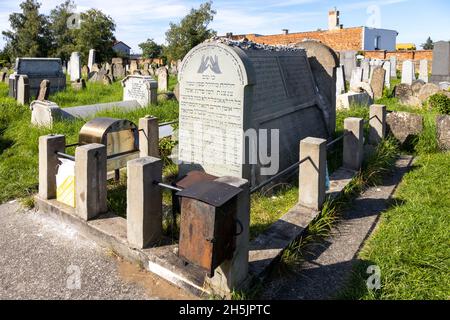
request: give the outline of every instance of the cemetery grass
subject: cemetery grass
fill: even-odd
[[[369,239],[358,256],[358,262],[355,267],[348,285],[337,297],[343,299],[361,299],[365,300],[380,299],[438,299],[447,300],[450,295],[450,257],[450,250],[448,236],[448,227],[450,223],[450,199],[447,194],[450,189],[450,152],[442,153],[422,154],[415,164],[415,170],[409,172],[404,178],[395,196],[395,205],[382,215],[376,231]],[[369,276],[366,271],[369,265],[377,265],[381,271],[381,288],[377,290],[367,290],[366,280]]]
[[[31,112],[27,106],[19,106],[14,99],[7,97],[8,87],[0,82],[0,204],[16,198],[25,198],[27,204],[31,205],[30,197],[38,191],[38,142],[39,136],[54,133],[66,135],[66,144],[76,143],[78,139],[78,132],[85,122],[84,120],[64,121],[55,123],[52,129],[34,127],[30,124]],[[99,113],[95,116],[102,116],[118,118],[126,118],[136,123],[141,116],[150,115],[158,117],[160,122],[178,119],[178,102],[169,99],[156,105],[127,112],[115,110]],[[91,99],[70,97],[65,100],[75,104],[82,100],[90,103],[107,98],[98,96]],[[107,95],[109,91],[102,88],[95,88],[95,92]],[[117,192],[110,192],[112,198],[108,200],[111,204],[115,203]],[[65,150],[70,154],[74,154],[75,147]],[[122,186],[114,184],[109,188],[113,191],[114,187],[121,188]],[[122,87],[116,87],[121,93]]]

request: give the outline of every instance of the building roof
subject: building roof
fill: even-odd
[[[119,44],[121,43],[130,49],[132,48],[126,44],[125,43],[121,41],[117,41],[113,46],[114,47]]]

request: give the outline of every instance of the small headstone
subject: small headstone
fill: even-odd
[[[99,72],[100,70],[100,68],[98,64],[96,63],[94,63],[90,69],[91,72]]]
[[[419,73],[419,79],[425,82],[426,83],[428,83],[428,76],[429,78],[428,69],[428,61],[424,59],[422,60],[420,60]]]
[[[391,70],[391,62],[389,61],[384,61],[383,66],[384,71],[385,69],[385,86],[386,88],[390,88]]]
[[[381,67],[378,66],[374,68],[374,69],[371,81],[371,86],[374,93],[374,98],[376,99],[380,99],[383,95],[384,86],[385,82],[385,77],[386,71]]]
[[[17,100],[18,104],[23,105],[28,104],[30,101],[30,93],[29,80],[27,75],[20,75],[17,82]]]
[[[78,79],[78,80],[71,83],[71,86],[73,90],[78,91],[82,90],[86,88],[86,84],[85,79]]]
[[[362,80],[363,71],[361,67],[356,67],[353,71],[351,77],[350,84],[350,88],[355,87],[355,85],[356,85],[363,81]]]
[[[401,83],[403,84],[407,84],[411,85],[412,83],[415,79],[415,69],[414,62],[410,60],[406,60],[403,62],[402,69],[402,76]]]
[[[41,101],[45,101],[49,99],[48,98],[50,91],[50,81],[45,79],[41,82],[40,86],[36,101],[37,100]]]
[[[364,82],[368,82],[370,78],[370,60],[368,59],[364,59],[361,64],[362,72],[362,79]]]
[[[425,84],[426,83],[422,80],[414,80],[411,86],[412,91],[414,96],[418,97],[420,92],[420,91]]]
[[[169,78],[167,69],[165,68],[160,68],[160,70],[158,74],[158,89],[160,92],[164,92],[168,91],[168,82]]]
[[[421,89],[419,93],[418,98],[423,102],[424,102],[431,96],[435,94],[440,92],[440,89],[438,85],[431,83],[426,83]]]
[[[90,71],[92,71],[92,68],[95,63],[95,49],[90,49],[89,52],[88,61],[88,65],[87,65]]]
[[[336,94],[342,94],[346,92],[345,78],[344,75],[344,68],[345,67],[341,66],[336,69]]]
[[[136,60],[131,60],[130,63],[129,72],[130,74],[134,74],[135,71],[138,70],[138,65]]]
[[[450,41],[439,41],[434,43],[432,71],[431,82],[438,84],[441,82],[446,81],[450,82]]]
[[[88,66],[84,65],[82,68],[81,72],[83,77],[88,77],[88,76],[90,72],[90,70]]]
[[[79,80],[82,76],[81,63],[80,56],[79,52],[72,52],[69,62],[70,70],[70,80],[73,82]]]
[[[403,112],[392,112],[387,114],[386,121],[388,129],[399,142],[402,143],[406,142],[410,138],[419,135],[423,130],[423,117],[419,115],[413,113]]]
[[[151,77],[136,75],[130,75],[121,81],[123,88],[123,101],[135,100],[143,107],[153,104],[157,102],[157,97],[158,83]]]
[[[436,127],[438,144],[441,150],[446,151],[450,150],[450,115],[443,115],[441,116],[437,116],[436,119]]]
[[[392,56],[390,57],[391,69],[391,77],[393,78],[397,78],[397,58],[396,56]]]

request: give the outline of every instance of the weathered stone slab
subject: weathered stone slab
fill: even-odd
[[[36,100],[44,101],[47,100],[50,92],[50,81],[46,79],[42,80]]]
[[[402,68],[402,74],[401,83],[403,84],[407,84],[411,85],[412,83],[415,79],[415,66],[413,61],[409,60],[405,60],[403,63]]]
[[[53,123],[60,120],[64,119],[64,115],[58,105],[53,102],[49,101],[41,101],[37,100],[30,103],[30,108],[32,112],[31,122],[33,125],[45,127],[52,127]]]
[[[437,116],[436,118],[437,138],[439,146],[441,150],[450,150],[450,115],[444,115],[440,116]]]
[[[357,67],[356,60],[357,51],[349,50],[351,51],[342,51],[339,53],[340,59],[340,65],[344,65],[345,79],[351,79],[354,69]],[[358,80],[361,81],[361,80],[362,79]]]
[[[150,76],[131,75],[123,79],[121,83],[124,89],[123,94],[123,101],[133,100],[137,100],[140,105],[144,107],[157,102],[157,97],[158,83]]]
[[[356,67],[353,71],[351,77],[350,84],[350,88],[352,88],[359,84],[361,81],[362,83],[363,69],[360,67]]]
[[[391,132],[394,137],[402,143],[406,142],[409,139],[420,134],[423,130],[423,117],[419,115],[411,113],[405,112],[392,112],[388,114],[386,120],[387,124],[387,128],[389,132]]]
[[[158,89],[160,92],[164,92],[168,91],[168,87],[169,75],[167,69],[163,67],[163,68],[158,69],[159,71],[157,76],[158,80]]]
[[[440,82],[439,85],[440,89],[446,91],[450,90],[450,82]]]
[[[238,42],[222,39],[203,43],[191,50],[184,59],[178,75],[180,85],[179,148],[180,172],[200,168],[211,174],[218,176],[233,176],[246,179],[254,186],[298,161],[298,144],[301,139],[310,136],[326,138],[328,134],[328,128],[331,111],[329,106],[321,104],[306,53],[303,49],[289,48],[278,50],[264,50],[268,47],[249,48]],[[260,133],[270,141],[269,134],[266,130],[270,130],[270,136],[276,142],[271,147],[272,159],[261,161],[254,148],[259,144],[256,137],[252,143],[244,143],[244,134]]]
[[[439,41],[434,43],[432,73],[431,82],[437,84],[444,81],[450,81],[450,41]]]
[[[29,103],[30,101],[30,94],[29,81],[28,76],[24,75],[20,75],[18,80],[17,83],[17,100],[18,104],[24,105]]]
[[[394,89],[394,93],[395,97],[400,98],[402,97],[413,96],[413,91],[411,87],[411,85],[405,84],[398,84]]]
[[[389,61],[384,61],[383,66],[384,71],[385,69],[385,84],[384,84],[386,88],[390,88],[391,70],[391,62]]]
[[[420,59],[419,72],[419,79],[425,82],[426,83],[428,83],[429,79],[428,65],[428,61],[425,59],[421,60]]]
[[[411,86],[411,90],[412,90],[414,96],[418,97],[421,89],[426,83],[422,80],[418,79],[420,80],[414,80]]]
[[[397,58],[396,56],[392,56],[390,57],[391,69],[391,78],[397,78]]]
[[[439,86],[433,83],[427,83],[429,84],[425,84],[420,90],[418,97],[422,102],[426,101],[429,97],[435,94],[440,92],[440,90]]]
[[[345,109],[349,109],[351,105],[369,106],[373,103],[373,99],[370,96],[370,95],[365,92],[348,92],[348,93],[340,95],[337,96],[337,101],[336,106],[337,110]]]
[[[76,81],[80,79],[82,75],[81,70],[81,60],[79,52],[72,52],[69,63],[70,69],[70,79],[72,82]]]
[[[363,71],[362,76],[362,81],[367,82],[369,81],[370,77],[370,60],[368,59],[364,59],[361,63],[361,67]]]
[[[381,67],[378,66],[374,68],[373,74],[371,80],[371,85],[374,95],[374,99],[380,99],[383,95],[384,86],[385,82],[385,78],[386,70]]]
[[[344,74],[344,68],[345,67],[341,66],[336,69],[336,94],[342,94],[346,92],[346,86]]]
[[[404,105],[413,107],[418,108],[422,107],[422,102],[418,97],[414,96],[403,96],[399,98],[399,102]]]

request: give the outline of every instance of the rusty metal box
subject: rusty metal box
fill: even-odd
[[[242,190],[224,183],[212,181],[203,181],[190,186],[176,194],[182,198],[181,205],[180,237],[179,242],[179,256],[185,261],[198,266],[205,270],[211,278],[214,274],[214,270],[226,260],[231,259],[235,250],[236,228],[236,218],[237,196]]]

